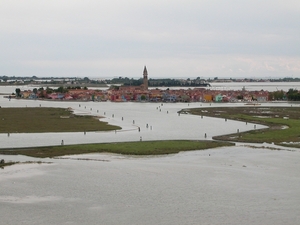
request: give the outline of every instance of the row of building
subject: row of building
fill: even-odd
[[[43,99],[62,100],[93,101],[100,101],[123,102],[131,101],[138,102],[233,102],[244,101],[249,102],[254,101],[263,102],[268,101],[269,91],[248,91],[244,90],[238,91],[231,91],[209,90],[204,88],[184,89],[174,90],[170,89],[166,90],[156,89],[152,89],[146,90],[140,87],[128,87],[122,86],[114,89],[100,90],[71,89],[66,93],[57,93],[55,92],[47,94],[45,89],[36,92],[30,91],[32,90],[20,91],[21,98],[30,99]]]
[[[21,97],[24,98],[34,99],[41,98],[45,99],[62,100],[98,101],[125,102],[127,101],[144,102],[233,102],[244,101],[249,102],[254,101],[263,102],[268,101],[269,91],[247,91],[244,89],[240,91],[223,91],[211,90],[204,88],[185,89],[173,90],[169,89],[165,90],[157,89],[148,89],[148,73],[145,65],[143,72],[143,84],[140,86],[123,86],[111,88],[107,90],[98,90],[76,89],[70,89],[65,93],[50,93],[46,90],[40,89],[39,91],[35,90],[34,92],[29,90],[21,92]]]

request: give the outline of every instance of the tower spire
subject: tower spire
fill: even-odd
[[[147,69],[145,64],[143,74],[143,80],[144,90],[148,90],[148,74]]]
[[[146,75],[147,77],[148,74],[147,69],[145,64],[143,73],[144,77]]]

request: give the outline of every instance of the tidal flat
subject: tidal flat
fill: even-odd
[[[299,148],[300,138],[299,134],[300,132],[300,120],[299,107],[279,107],[254,106],[250,107],[233,107],[204,108],[196,108],[188,110],[190,113],[201,116],[208,116],[220,118],[227,120],[233,120],[242,121],[246,123],[254,123],[266,125],[268,128],[260,129],[254,129],[243,133],[237,132],[230,134],[218,136],[214,136],[213,139],[217,140],[241,142],[260,143],[266,142],[269,143],[273,143],[286,146]]]

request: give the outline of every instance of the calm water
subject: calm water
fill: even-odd
[[[231,82],[233,83],[227,82],[223,83],[219,82],[221,83],[211,83],[211,87],[208,87],[208,89],[221,90],[241,90],[244,86],[246,90],[251,91],[259,90],[274,91],[280,90],[287,91],[292,88],[293,89],[295,89],[300,90],[300,82]],[[21,86],[0,86],[0,93],[4,93],[9,94],[14,93],[16,88],[20,88],[22,90],[26,90],[30,89],[31,90],[37,86],[25,86],[19,85]],[[188,89],[188,87],[158,87],[158,88],[163,90],[168,88],[173,89]],[[100,87],[102,88],[90,88],[93,89],[97,89],[104,90],[108,88],[106,88]]]
[[[17,100],[13,99],[10,101],[0,97],[0,105],[3,107],[56,107],[70,107],[74,109],[75,113],[86,115],[92,115],[105,116],[106,118],[101,120],[123,127],[121,131],[101,132],[89,132],[85,135],[83,132],[77,133],[53,133],[31,134],[17,134],[13,133],[8,136],[8,134],[0,134],[1,147],[15,147],[30,146],[53,145],[60,145],[62,140],[67,144],[85,143],[108,142],[136,141],[143,140],[187,139],[205,139],[205,134],[207,135],[207,139],[211,139],[212,136],[243,131],[254,129],[254,124],[232,121],[206,117],[201,118],[197,116],[182,114],[179,116],[177,112],[182,108],[205,107],[212,107],[219,104],[207,104],[194,103],[190,104],[176,103],[163,104],[153,103],[134,103],[86,102],[82,103],[74,102],[39,101],[29,100]],[[262,128],[261,124],[256,126],[257,129]],[[140,126],[140,132],[137,130]]]
[[[273,151],[262,148],[250,148],[241,143],[234,147],[219,148],[210,150],[185,152],[173,155],[144,157],[134,157],[110,154],[94,154],[71,156],[60,159],[42,159],[53,164],[36,164],[16,165],[0,170],[0,224],[150,224],[276,224],[300,224],[300,154],[299,150],[292,151],[288,148],[282,148],[282,151]],[[0,134],[1,147],[31,146],[60,144],[63,138],[65,144],[78,143],[122,141],[144,140],[163,139],[204,139],[204,132],[210,138],[214,135],[252,129],[255,125],[206,117],[202,119],[191,115],[178,116],[177,111],[183,108],[219,106],[216,104],[175,104],[137,103],[96,103],[90,102],[82,103],[15,100],[9,101],[0,97],[0,106],[8,107],[72,107],[76,113],[86,114],[105,115],[109,123],[122,126],[122,132],[90,132],[85,135],[81,133],[39,134]],[[25,161],[38,159],[22,156],[0,156],[6,160]],[[273,104],[269,103],[262,106],[269,107]],[[137,131],[137,126],[141,127],[141,132]],[[276,105],[288,105],[283,102]],[[226,106],[243,106],[237,104]],[[77,160],[87,158],[92,160]]]
[[[275,91],[279,90],[287,91],[290,89],[295,89],[300,90],[300,82],[239,82],[235,83],[211,83],[211,89],[222,90],[241,90],[244,86],[246,90],[251,91],[261,90],[270,91]]]
[[[105,154],[95,154],[79,156],[72,156],[73,159],[80,157],[107,161],[89,161],[67,159],[49,160],[54,164],[36,164],[11,166],[0,171],[0,206],[1,224],[125,224],[135,225],[167,224],[259,224],[266,225],[299,224],[300,220],[299,212],[300,186],[300,175],[299,152],[253,149],[240,146],[228,148],[221,148],[212,150],[187,152],[174,155],[155,157],[133,157]]]

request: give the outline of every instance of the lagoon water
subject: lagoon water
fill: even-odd
[[[134,157],[109,154],[94,154],[84,155],[63,159],[44,159],[54,164],[37,164],[17,165],[6,168],[0,172],[0,206],[1,224],[125,224],[143,224],[147,225],[156,224],[258,224],[266,225],[299,224],[300,220],[299,210],[300,188],[300,178],[299,151],[274,151],[263,149],[254,149],[243,146],[215,149],[204,151],[194,151],[181,153],[174,155],[152,157]],[[96,161],[75,160],[78,158],[88,158]],[[17,157],[21,160],[33,160],[32,158]]]
[[[262,90],[269,91],[275,91],[279,90],[287,91],[290,89],[295,89],[300,90],[300,82],[212,82],[214,83],[210,83],[211,87],[203,87],[207,89],[220,90],[241,90],[244,88],[248,91]],[[18,86],[0,86],[0,93],[2,93],[9,94],[14,93],[16,88],[20,88],[22,90],[26,90],[30,89],[31,91],[34,87],[39,88],[39,86],[34,85],[30,86],[26,85],[20,85]],[[168,88],[173,89],[187,89],[190,87],[158,87],[158,88],[163,90]],[[90,88],[92,89],[96,89],[104,90],[108,89],[104,87],[100,87],[98,88]],[[151,88],[155,88],[157,87],[153,87]]]
[[[0,171],[0,224],[150,224],[275,224],[300,224],[300,150],[264,144],[251,145],[257,148],[253,148],[246,144],[241,143],[233,147],[226,147],[201,151],[193,151],[163,156],[127,156],[112,154],[95,154],[68,156],[58,159],[42,159],[52,164],[23,164],[6,167]],[[206,132],[209,140],[214,135],[254,129],[254,124],[247,124],[239,122],[206,117],[202,118],[186,114],[178,116],[177,111],[184,108],[220,106],[218,104],[198,103],[183,104],[139,103],[56,102],[48,101],[10,100],[0,97],[0,107],[72,107],[76,113],[106,116],[103,120],[121,126],[122,130],[118,132],[98,132],[76,133],[18,134],[0,134],[0,147],[12,147],[50,145],[60,145],[62,138],[65,144],[122,141],[131,141],[163,139],[190,139],[199,140],[203,139]],[[26,161],[41,160],[23,156],[7,156],[1,155],[0,158],[7,160]],[[266,145],[270,147],[279,147],[281,151],[262,148]],[[226,106],[242,106],[243,104],[226,104]],[[266,103],[262,106],[269,107],[274,103]],[[286,103],[276,103],[281,106],[291,105]],[[299,105],[293,103],[293,107],[299,107]],[[138,133],[138,126],[142,129]],[[263,127],[257,125],[257,129]]]
[[[132,103],[128,102],[124,103],[98,102],[82,102],[50,101],[19,100],[13,99],[9,102],[8,99],[0,98],[0,105],[4,107],[57,107],[72,108],[76,114],[89,115],[105,116],[102,120],[122,127],[122,130],[108,132],[66,133],[47,133],[35,134],[13,133],[9,135],[4,133],[0,134],[1,147],[24,147],[31,146],[60,145],[62,140],[67,144],[107,142],[140,141],[140,139],[145,140],[186,139],[200,140],[205,138],[206,133],[206,139],[211,139],[212,136],[230,133],[234,133],[254,129],[254,124],[248,123],[248,124],[235,121],[225,120],[208,117],[201,117],[185,114],[178,115],[178,111],[184,108],[207,107],[212,107],[218,105],[207,103],[175,103]],[[257,129],[262,128],[262,125],[256,125]]]
[[[254,91],[258,90],[258,91],[262,90],[269,91],[279,91],[284,90],[282,91],[287,91],[290,89],[295,89],[299,90],[300,88],[300,82],[233,82],[221,83],[215,82],[217,83],[211,83],[211,85],[210,89],[219,90],[242,90],[242,88],[245,88],[245,90],[250,91]]]

